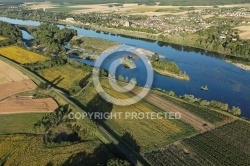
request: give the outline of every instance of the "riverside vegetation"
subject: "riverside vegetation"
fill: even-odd
[[[153,68],[157,73],[168,76],[180,79],[189,80],[189,76],[185,73],[181,71],[181,70],[174,62],[170,62],[166,60],[160,60],[159,55],[157,54],[153,54],[151,58],[151,64]]]
[[[37,61],[23,65],[35,74],[40,74],[48,81],[38,84],[41,92],[49,91],[48,95],[52,96],[59,103],[60,107],[52,113],[45,115],[30,126],[30,123],[26,127],[33,127],[33,131],[28,130],[24,131],[31,133],[22,134],[0,135],[0,165],[14,165],[18,163],[20,165],[38,165],[36,164],[51,165],[55,164],[64,165],[82,165],[87,163],[90,165],[107,165],[115,163],[121,163],[124,165],[129,165],[119,154],[111,144],[105,144],[106,140],[99,131],[98,125],[108,128],[108,132],[125,142],[135,151],[146,158],[152,164],[160,165],[165,162],[183,164],[188,163],[192,164],[197,163],[213,164],[218,165],[222,163],[228,165],[232,163],[237,163],[245,165],[249,162],[249,149],[245,145],[249,144],[248,129],[249,123],[240,119],[234,122],[236,117],[228,118],[229,114],[218,110],[210,110],[210,105],[214,108],[226,109],[226,105],[212,102],[205,108],[194,105],[197,102],[191,97],[184,98],[191,103],[186,104],[183,100],[175,99],[178,103],[173,101],[174,104],[185,107],[187,111],[212,123],[220,126],[220,122],[226,123],[233,121],[232,123],[198,135],[198,131],[181,120],[160,119],[149,119],[141,120],[135,119],[125,120],[125,118],[119,119],[102,120],[97,126],[92,120],[86,118],[80,121],[67,119],[67,114],[73,112],[91,111],[113,113],[122,111],[123,112],[129,111],[149,113],[156,112],[162,112],[162,110],[150,104],[143,100],[138,103],[126,107],[114,105],[106,101],[97,93],[93,83],[87,84],[89,80],[86,78],[93,68],[76,61],[72,61],[59,50],[58,56],[52,57],[43,62]],[[131,97],[133,93],[119,93],[113,90],[108,83],[107,78],[102,78],[101,83],[107,93],[113,96],[124,99]],[[67,94],[57,93],[50,86],[57,86],[63,89]],[[76,92],[70,88],[78,90],[82,88],[82,91],[77,96],[70,98],[68,95]],[[68,103],[67,96],[83,109]],[[172,91],[165,99],[170,100],[176,97]],[[102,77],[107,77],[107,73],[101,69]],[[180,142],[181,146],[175,149],[176,141]],[[18,57],[13,57],[12,61],[17,61]],[[178,73],[176,68],[172,71]],[[55,79],[57,74],[60,79]],[[84,74],[80,76],[78,72]],[[239,143],[242,138],[243,142]],[[173,148],[168,150],[168,147]]]

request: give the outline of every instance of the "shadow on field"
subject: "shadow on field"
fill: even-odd
[[[57,77],[50,82],[56,86],[63,80],[65,79],[61,76],[59,76]],[[62,78],[61,79],[61,77],[62,77]]]
[[[120,156],[115,153],[111,153],[110,149],[114,148],[113,145],[107,144],[100,144],[92,153],[88,153],[84,151],[76,154],[74,154],[67,159],[62,165],[63,166],[81,166],[85,165],[92,166],[101,165],[105,165],[109,162],[107,161],[114,158],[120,158]]]
[[[96,94],[94,98],[90,101],[88,102],[87,107],[91,109],[94,112],[106,113],[110,114],[113,108],[113,104],[108,102],[102,98],[99,94]]]

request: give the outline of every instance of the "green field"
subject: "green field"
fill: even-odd
[[[48,69],[40,70],[38,72],[39,76],[40,75],[58,87],[64,89],[64,90],[72,92],[72,93],[77,92],[80,90],[82,85],[80,85],[81,81],[83,82],[88,79],[91,73],[91,71],[82,69],[80,68],[75,68],[70,65],[66,64],[68,65],[56,66]]]
[[[71,45],[79,47],[85,50],[86,52],[91,53],[97,55],[101,54],[103,52],[108,49],[118,45],[120,43],[118,43],[111,41],[99,38],[89,37],[84,36],[79,39],[75,40],[73,38],[70,43]]]
[[[157,119],[145,118],[140,120],[131,118],[125,119],[125,115],[122,113],[121,118],[104,120],[106,121],[103,122],[121,138],[125,141],[138,152],[143,153],[156,149],[176,141],[192,135],[196,132],[192,127],[178,120],[162,119]],[[112,113],[124,112],[151,113],[157,111],[162,111],[157,108],[143,101],[137,103],[133,105],[125,106],[120,106],[111,104],[107,102],[98,95],[95,88],[91,85],[83,91],[76,99],[95,112],[105,112]],[[107,80],[103,79],[101,83],[106,92],[117,98],[122,99],[127,98],[133,94],[127,93],[121,93],[117,92],[111,88]]]
[[[22,114],[0,114],[0,123],[1,121],[0,130],[0,134],[3,133],[7,134],[12,133],[34,133],[36,132],[34,127],[33,126],[36,122],[40,120],[43,116],[47,115],[47,113],[26,113]]]
[[[111,159],[115,157],[109,150],[106,145],[102,144],[99,140],[88,141],[70,145],[58,146],[59,147],[48,148],[44,145],[43,140],[43,136],[28,135],[20,134],[15,134],[13,135],[0,135],[0,165],[17,165],[21,166],[32,165],[83,165],[87,163],[90,165],[105,165],[109,159]]]
[[[250,128],[250,124],[242,121],[240,119],[229,124],[227,124],[214,130],[183,140],[180,144],[176,145],[172,145],[162,150],[156,151],[145,155],[148,160],[154,165],[162,165],[162,163],[167,163],[170,165],[233,165],[249,165],[250,161],[250,148],[249,150],[250,140],[249,136]]]

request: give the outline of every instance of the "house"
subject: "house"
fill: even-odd
[[[66,21],[70,22],[74,22],[74,18],[66,18]]]
[[[124,24],[125,27],[128,27],[132,24],[128,21],[125,21]]]

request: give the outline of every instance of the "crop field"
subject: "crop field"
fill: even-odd
[[[13,98],[9,98],[0,102],[0,114],[4,114],[23,113],[33,113],[31,112],[38,113],[49,113],[54,111],[58,106],[56,102],[56,101],[51,98],[34,99],[27,97],[11,97]]]
[[[75,88],[74,91],[78,92],[81,88],[80,83],[80,81],[86,78],[88,78],[91,73],[90,71],[87,71],[83,69],[77,68],[75,68],[70,65],[62,65],[64,66],[59,66],[53,67],[49,69],[40,70],[38,71],[39,75],[40,75],[58,87],[64,89],[64,90],[69,91],[73,88]]]
[[[250,124],[237,119],[236,121],[218,128],[209,132],[192,137],[184,140],[179,144],[172,145],[155,152],[149,153],[145,155],[148,160],[154,165],[164,165],[161,163],[167,163],[170,165],[178,163],[180,165],[249,165],[250,161],[250,140],[249,136],[250,128]]]
[[[119,136],[130,145],[138,152],[143,153],[153,150],[171,143],[177,140],[179,140],[191,135],[197,132],[190,126],[182,122],[182,121],[165,118],[159,119],[147,118],[141,119],[129,118],[125,119],[125,112],[148,113],[152,113],[160,110],[153,106],[143,101],[137,103],[133,105],[125,106],[120,106],[111,104],[107,102],[98,95],[94,87],[91,85],[82,92],[76,99],[85,105],[92,110],[96,112],[107,112],[112,114],[121,112],[121,117],[105,120],[104,123],[110,128]],[[132,94],[128,93],[120,93],[113,90],[110,86],[107,80],[102,79],[101,83],[106,92],[117,98],[122,99],[128,98]]]
[[[0,41],[3,40],[5,40],[5,38],[1,36],[0,37]]]
[[[4,56],[21,64],[34,63],[49,60],[50,58],[31,52],[19,47],[15,46],[6,46],[8,47],[4,47],[0,48],[0,55]]]
[[[0,84],[4,84],[13,82],[18,81],[28,80],[29,78],[29,77],[25,75],[21,72],[15,68],[8,64],[0,60]]]
[[[24,113],[20,114],[0,114],[0,123],[1,121],[0,130],[0,134],[4,134],[21,133],[35,133],[36,131],[34,127],[34,124],[40,120],[45,116],[49,114],[47,113]]]
[[[37,88],[36,84],[31,80],[26,80],[22,81],[18,81],[10,83],[4,84],[0,84],[1,93],[0,94],[0,100],[12,95],[27,91],[33,90]]]
[[[2,61],[0,61],[0,87],[1,91],[0,96],[0,100],[7,97],[18,93],[35,89],[37,87],[36,84],[25,75],[21,72],[15,68],[8,64]]]
[[[34,165],[83,165],[83,163],[88,163],[88,165],[104,165],[108,159],[114,158],[114,155],[108,150],[106,146],[102,144],[99,140],[92,140],[70,145],[58,146],[59,147],[48,148],[44,145],[43,140],[43,136],[28,135],[22,134],[17,134],[13,135],[0,135],[0,165],[20,165],[18,166]]]
[[[250,39],[250,26],[248,25],[249,26],[245,26],[235,27],[241,31],[239,34],[240,38],[243,39]]]

